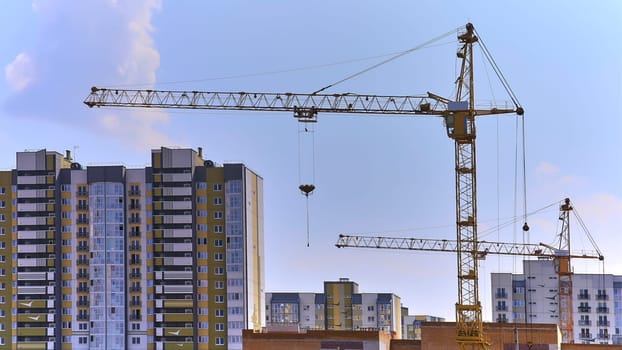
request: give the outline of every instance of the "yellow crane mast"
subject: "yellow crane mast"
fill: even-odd
[[[399,96],[360,94],[310,94],[288,93],[187,91],[92,88],[84,103],[90,107],[121,107],[267,111],[292,111],[299,122],[315,122],[318,113],[333,113],[411,116],[437,116],[443,118],[449,138],[454,139],[455,147],[456,228],[458,283],[458,300],[456,304],[457,342],[462,349],[468,346],[483,349],[487,347],[482,330],[481,308],[477,287],[478,274],[476,261],[478,249],[477,228],[475,137],[475,118],[486,115],[511,114],[523,115],[523,109],[512,95],[514,108],[494,107],[477,110],[473,92],[473,44],[479,41],[473,25],[469,22],[458,35],[459,48],[457,54],[461,69],[456,80],[456,94],[454,100],[430,93],[424,96]],[[490,60],[490,55],[482,44],[486,57]],[[508,89],[507,82],[502,79],[504,86]],[[498,69],[493,61],[493,68]]]

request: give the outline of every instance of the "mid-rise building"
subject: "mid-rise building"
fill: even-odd
[[[492,312],[493,321],[498,322],[543,324],[548,323],[560,324],[560,295],[557,271],[553,260],[542,259],[538,260],[524,260],[523,265],[523,274],[501,273],[491,273]],[[601,344],[622,344],[622,276],[607,274],[573,274],[571,289],[571,316],[568,321],[572,326],[572,340],[566,342]]]
[[[444,318],[435,316],[427,315],[410,315],[407,307],[402,307],[402,339],[417,340],[421,340],[422,322],[445,322]]]
[[[283,293],[266,293],[266,324],[268,328],[273,327],[294,326],[299,329],[342,330],[376,329],[394,334],[399,338],[402,334],[402,328],[400,296],[390,293],[360,293],[358,284],[346,278],[342,278],[338,281],[324,281],[324,293],[287,292]]]
[[[242,164],[227,164],[220,166],[202,158],[202,150],[163,148],[151,151],[151,167],[129,169],[120,165],[83,167],[66,155],[45,150],[17,152],[17,166],[15,170],[0,172],[0,344],[15,349],[167,349],[174,345],[176,349],[220,348],[242,349],[242,329],[260,329],[263,316],[263,230],[262,179]]]

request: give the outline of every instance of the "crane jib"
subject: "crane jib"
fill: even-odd
[[[455,104],[464,108],[463,102],[455,102],[437,98],[431,94],[424,96],[390,96],[363,94],[303,94],[293,93],[233,92],[183,91],[146,90],[112,89],[94,87],[83,103],[90,107],[127,107],[150,108],[195,109],[272,111],[289,111],[293,112],[310,111],[314,113],[345,113],[442,116],[447,115],[448,111],[453,109],[448,106]],[[508,108],[507,105],[484,109],[474,109],[473,114],[478,115],[515,113],[516,109]]]

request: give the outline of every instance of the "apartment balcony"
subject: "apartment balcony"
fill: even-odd
[[[495,294],[495,298],[504,299],[506,299],[508,297],[506,292],[499,292]]]
[[[132,224],[137,224],[141,223],[141,218],[139,217],[130,217],[129,222]]]
[[[140,196],[141,192],[139,189],[133,189],[128,192],[130,196]]]
[[[135,258],[137,259],[131,259],[130,261],[130,265],[140,265],[141,263],[141,259],[139,258]]]
[[[609,296],[606,294],[597,294],[596,296],[596,300],[603,301],[609,300]]]
[[[590,320],[579,320],[578,323],[580,326],[590,326],[592,325],[592,321]]]
[[[88,321],[89,319],[89,315],[87,314],[78,314],[77,316],[77,320],[80,321]]]
[[[90,248],[86,245],[78,245],[76,249],[78,250],[76,251],[88,251],[89,249]]]
[[[76,290],[79,293],[87,293],[89,292],[88,287],[77,287]]]
[[[140,286],[132,286],[128,289],[130,289],[130,292],[140,292],[142,291],[142,287]]]
[[[596,322],[599,327],[609,327],[610,325],[610,321],[606,320],[600,320]]]
[[[141,306],[142,303],[141,300],[131,300],[130,305],[133,306]]]
[[[591,333],[580,333],[579,338],[583,340],[589,340],[593,339],[593,337]]]
[[[140,231],[138,230],[132,230],[130,233],[130,237],[140,237]]]
[[[496,320],[497,323],[507,323],[508,321],[507,317],[498,317]]]
[[[140,203],[132,203],[129,205],[129,209],[134,210],[140,210],[141,208]]]
[[[80,190],[76,192],[76,196],[84,196],[82,197],[88,196],[88,191],[83,191],[85,190],[80,191]]]
[[[88,210],[89,208],[88,204],[77,204],[76,206],[76,210]]]
[[[89,223],[89,219],[85,217],[80,217],[76,219],[76,224],[87,224]]]
[[[81,265],[87,265],[89,264],[87,259],[78,259],[76,262],[76,264],[80,266]]]
[[[599,334],[598,337],[599,340],[608,340],[609,338],[609,334],[605,333],[601,333],[603,334]]]
[[[497,305],[496,307],[496,311],[506,311],[508,310],[507,305]]]
[[[609,313],[609,308],[607,307],[598,307],[597,309],[597,313]]]
[[[88,232],[79,232],[75,235],[79,238],[88,238],[89,236],[88,237]]]
[[[587,306],[579,306],[578,308],[578,312],[587,313],[591,312],[591,307]]]
[[[130,245],[129,248],[130,251],[139,251],[141,250],[141,246],[138,244],[132,244],[134,245]]]
[[[134,272],[136,273],[130,273],[130,278],[142,278],[142,273],[138,272]]]
[[[87,300],[78,300],[78,306],[89,306],[89,301]]]
[[[80,279],[87,279],[89,278],[89,274],[87,273],[79,273],[75,275],[77,276],[76,277]]]
[[[129,316],[129,320],[132,321],[140,321],[142,320],[141,315],[138,315],[132,314]]]
[[[590,300],[590,294],[582,293],[580,294],[578,294],[578,299],[581,300]]]

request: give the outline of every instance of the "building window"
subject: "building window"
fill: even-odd
[[[216,337],[216,341],[215,343],[220,346],[224,345],[224,338],[222,337]]]
[[[224,331],[224,323],[216,323],[215,328],[216,331]]]
[[[224,254],[222,253],[215,253],[214,256],[214,260],[217,261],[223,261],[224,259]]]
[[[223,231],[223,226],[221,225],[215,225],[214,228],[214,233],[222,233]]]
[[[216,295],[215,298],[215,302],[218,303],[224,303],[224,296],[222,295]]]
[[[140,337],[132,337],[132,344],[140,344]]]
[[[6,217],[5,214],[0,214],[0,222],[4,222],[6,221]]]
[[[205,224],[197,224],[197,230],[203,232],[207,231],[207,225]]]
[[[222,184],[214,184],[213,187],[213,191],[222,191]]]
[[[215,316],[218,317],[224,317],[224,310],[222,309],[216,309],[215,312]],[[0,311],[4,311],[2,310],[0,310]]]
[[[215,281],[215,289],[224,289],[224,281]]]
[[[197,217],[207,217],[207,210],[197,210]]]
[[[215,211],[214,214],[214,219],[221,219],[223,218],[223,214],[222,211]]]
[[[214,205],[222,205],[222,198],[220,197],[215,197],[213,200]]]
[[[207,202],[207,197],[203,196],[199,196],[198,198],[197,196],[197,203],[202,204],[208,203]]]
[[[207,188],[205,187],[207,187],[205,182],[198,182],[197,185],[197,189],[202,190]]]
[[[223,240],[219,239],[215,240],[214,241],[214,247],[223,247]]]
[[[215,270],[214,269],[216,275],[223,275],[224,273],[224,268],[222,267],[216,267]]]

